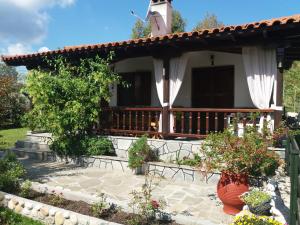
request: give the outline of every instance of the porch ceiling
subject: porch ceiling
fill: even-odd
[[[185,51],[215,50],[236,53],[241,53],[241,47],[245,45],[266,44],[286,49],[286,59],[290,61],[300,59],[300,42],[298,41],[300,36],[300,14],[291,16],[256,22],[234,26],[228,26],[212,29],[207,29],[190,32],[177,33],[149,38],[134,39],[126,41],[115,42],[100,44],[73,46],[64,47],[63,49],[39,53],[14,56],[2,56],[2,60],[8,65],[17,66],[23,65],[30,69],[38,66],[42,66],[44,56],[53,57],[59,55],[63,55],[73,60],[85,57],[91,57],[95,55],[105,56],[111,51],[115,52],[118,60],[126,58],[144,56],[150,55],[156,57],[160,57],[166,54],[173,56]]]

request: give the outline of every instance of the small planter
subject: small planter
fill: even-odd
[[[248,177],[246,174],[235,174],[224,171],[223,173],[222,171],[221,177],[218,183],[217,190],[218,196],[224,205],[223,210],[225,213],[231,215],[235,215],[241,211],[244,205],[244,202],[240,199],[240,195],[241,195],[249,190]]]
[[[254,206],[248,205],[250,212],[256,215],[263,216],[271,216],[270,211],[272,207],[270,203],[270,201],[266,201],[268,202],[265,202],[258,206],[252,207]]]
[[[147,165],[145,162],[143,165],[134,169],[135,175],[145,175],[147,171]]]

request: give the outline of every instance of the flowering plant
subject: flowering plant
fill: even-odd
[[[241,215],[243,216],[239,216],[235,217],[234,221],[231,225],[267,225],[283,225],[282,223],[273,219],[269,217],[264,216],[246,215]]]
[[[206,171],[226,171],[227,173],[238,174],[248,174],[254,176],[267,175],[273,175],[279,164],[279,156],[274,152],[270,152],[268,148],[271,140],[266,139],[259,133],[253,129],[247,128],[243,137],[239,137],[233,134],[230,130],[226,130],[222,133],[213,133],[209,135],[203,144],[200,150],[203,156],[200,166]]]
[[[155,221],[156,217],[156,213],[161,213],[164,208],[165,208],[166,204],[166,202],[162,199],[158,200],[158,201],[152,198],[152,193],[155,188],[158,184],[159,183],[153,182],[155,178],[148,175],[146,176],[145,177],[145,182],[141,190],[134,190],[131,194],[133,197],[129,205],[132,209],[133,216],[134,215],[135,215],[133,219],[136,223],[134,224],[144,224],[141,222],[149,222],[145,224],[152,224],[151,222]]]
[[[155,210],[159,209],[160,205],[159,202],[158,202],[155,200],[151,200],[151,206],[153,210]]]

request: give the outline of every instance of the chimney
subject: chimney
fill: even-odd
[[[151,26],[151,36],[159,36],[168,34],[172,33],[172,9],[172,0],[150,0],[150,6],[148,12],[147,19],[149,19]]]

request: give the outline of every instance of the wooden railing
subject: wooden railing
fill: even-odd
[[[207,136],[211,132],[217,132],[222,131],[230,125],[237,131],[240,127],[244,128],[251,123],[254,127],[257,125],[262,115],[267,119],[267,115],[273,112],[273,110],[245,109],[225,109],[203,108],[173,108],[168,111],[173,114],[173,118],[174,122],[173,130],[170,135],[172,136],[195,137],[203,137]]]
[[[103,109],[102,115],[100,119],[101,123],[100,124],[100,131],[107,133],[127,135],[137,135],[146,133],[153,135],[159,135],[159,119],[162,112],[162,108],[140,108],[118,107],[110,107]]]
[[[273,112],[273,110],[245,109],[223,109],[201,108],[173,108],[168,111],[169,115],[173,115],[173,125],[169,132],[162,134],[160,131],[160,125],[159,121],[163,111],[162,108],[140,108],[118,107],[111,107],[103,109],[97,131],[108,134],[133,135],[140,135],[145,133],[159,137],[179,137],[202,138],[207,136],[211,132],[215,132],[222,131],[229,126],[233,126],[236,131],[241,128],[245,128],[249,123],[255,126],[259,123],[259,119],[262,115],[267,119],[267,115]]]

